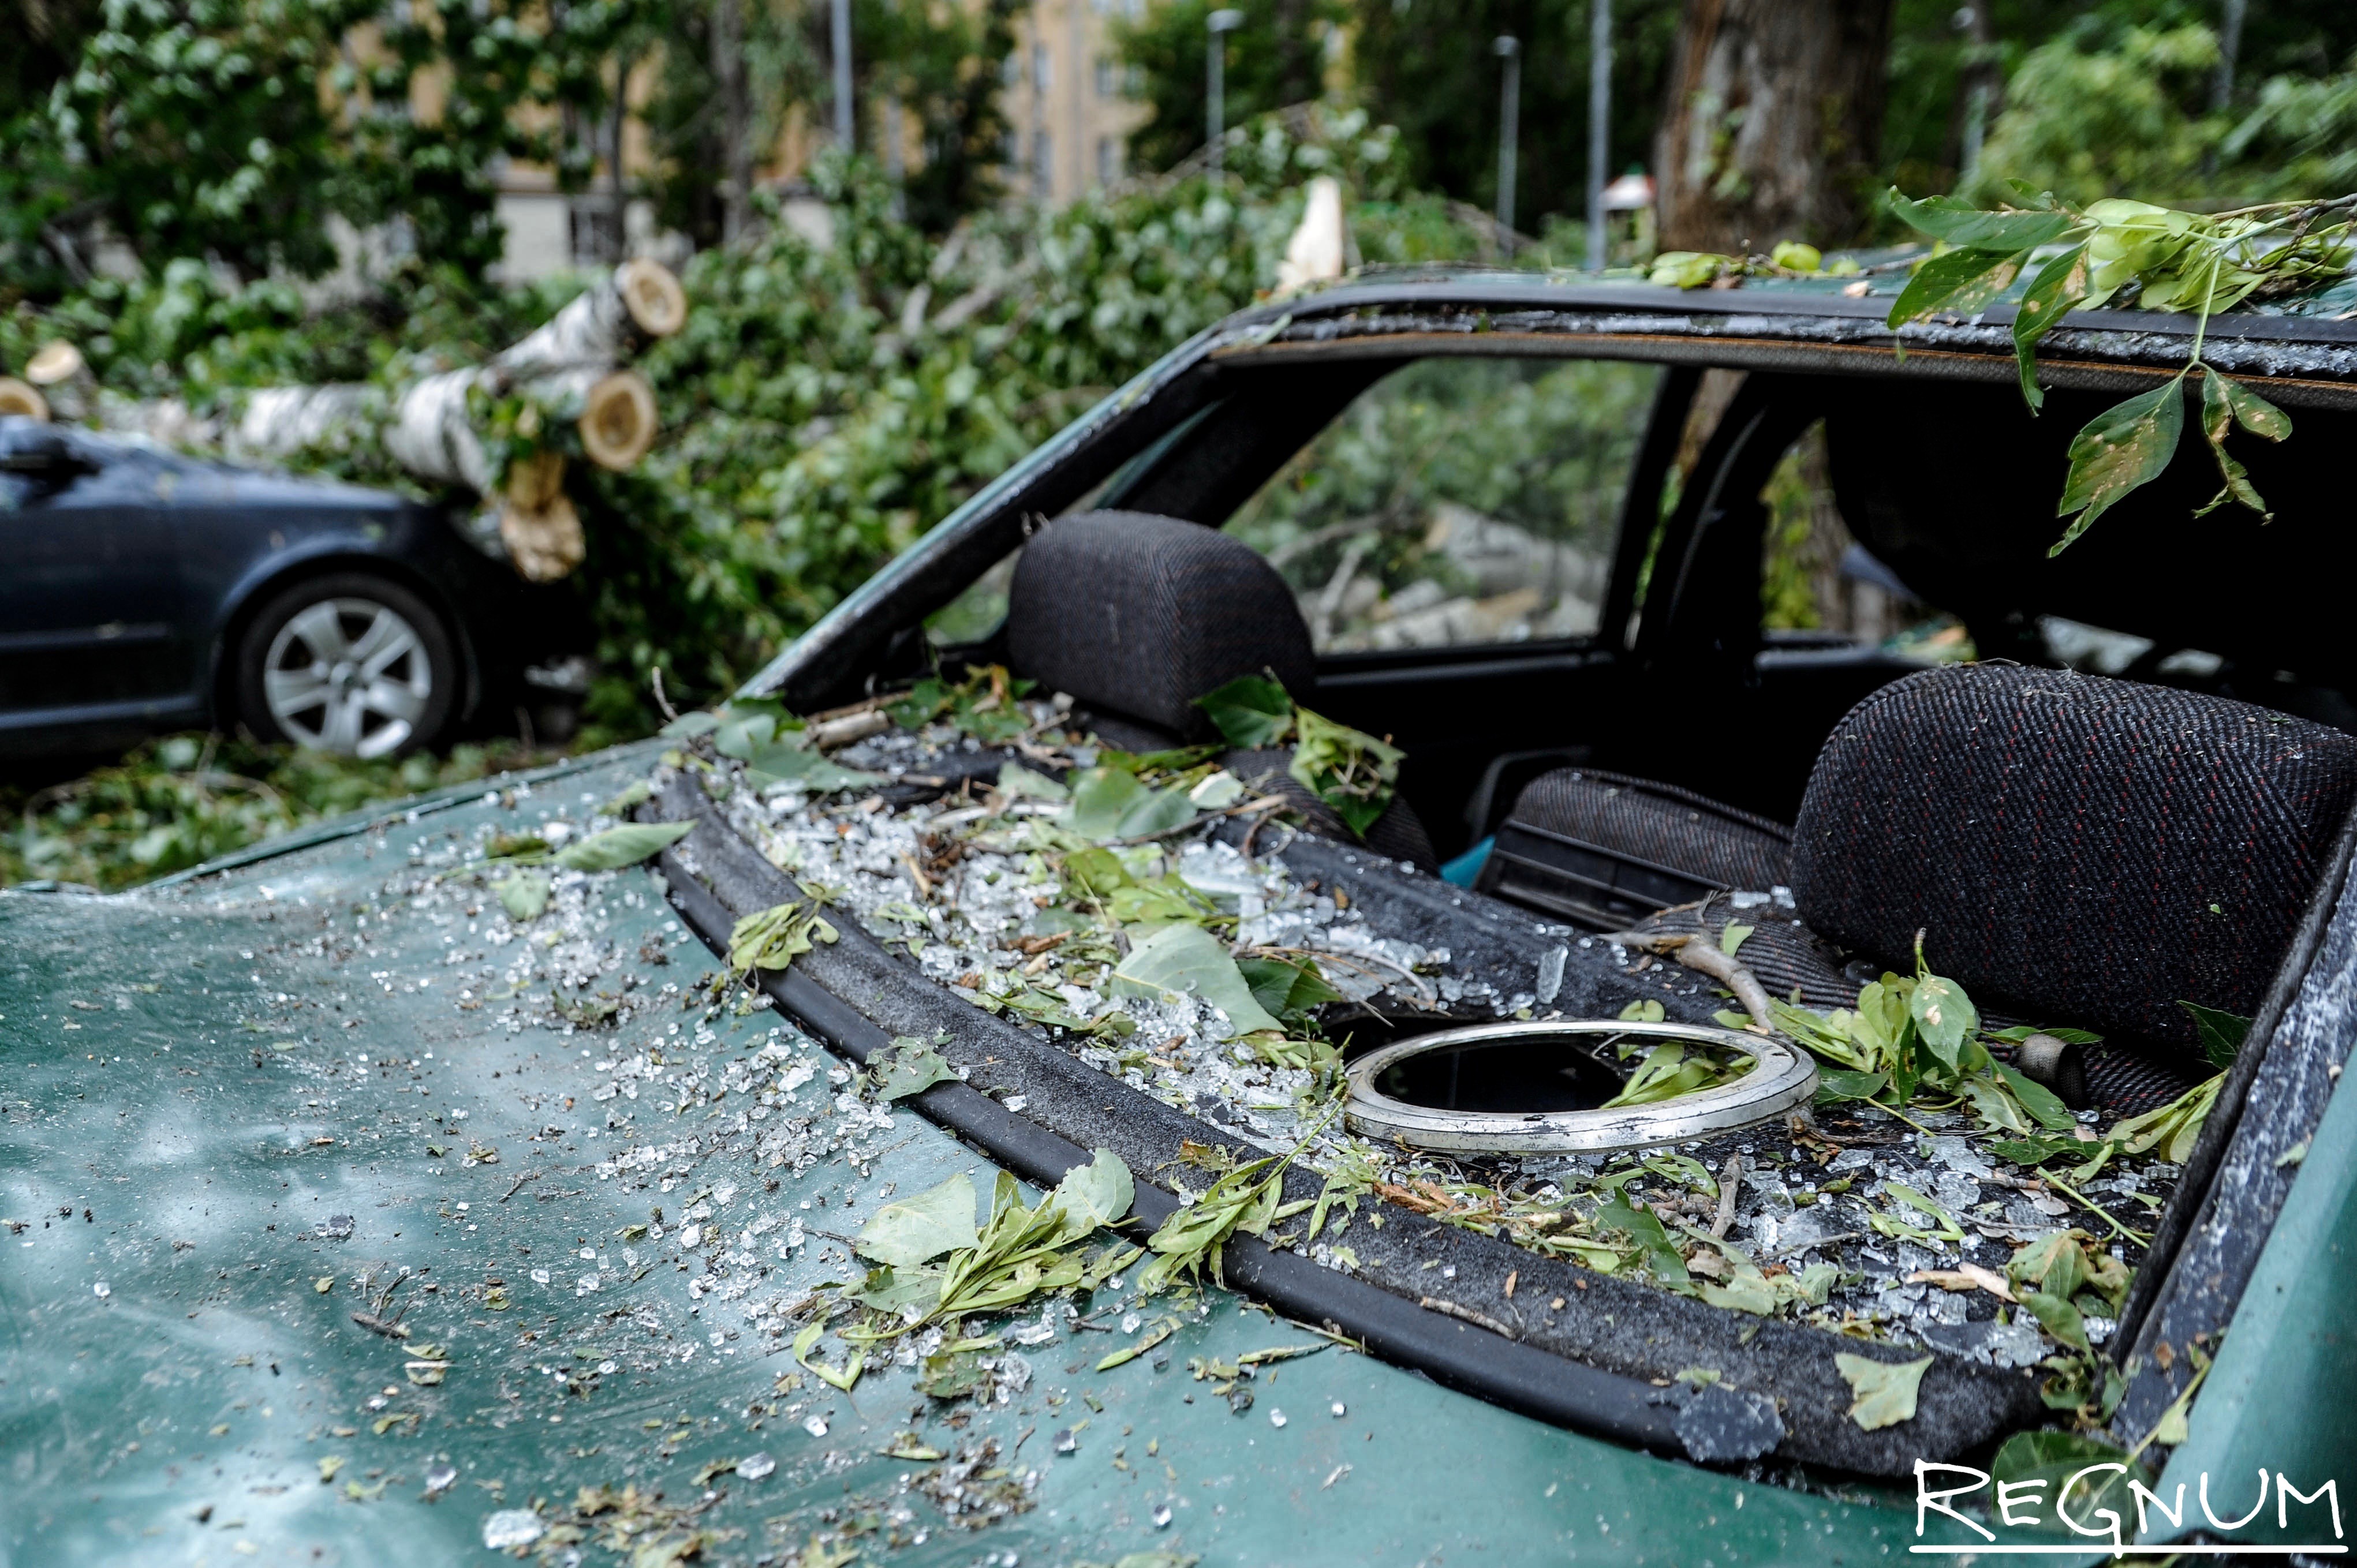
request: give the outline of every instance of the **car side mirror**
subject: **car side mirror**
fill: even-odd
[[[0,435],[0,470],[57,478],[81,470],[89,466],[62,432],[49,425],[27,423]]]

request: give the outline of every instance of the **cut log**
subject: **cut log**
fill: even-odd
[[[38,349],[25,365],[24,379],[42,391],[54,418],[78,423],[85,419],[97,405],[98,383],[81,352],[70,342],[53,339]]]
[[[500,509],[500,536],[520,575],[533,583],[560,580],[581,564],[586,554],[586,541],[578,513],[571,500],[559,489],[545,507],[531,510],[506,500]]]
[[[265,389],[250,394],[238,419],[226,432],[224,445],[234,456],[281,456],[307,448],[348,450],[355,434],[367,431],[382,404],[382,393],[375,387],[362,383]]]
[[[636,465],[651,447],[659,429],[656,398],[645,378],[634,370],[621,370],[604,376],[588,389],[577,424],[585,453],[600,466],[616,472],[625,471]]]
[[[460,485],[486,496],[496,488],[490,462],[479,435],[468,418],[468,394],[488,373],[479,367],[436,373],[412,383],[399,394],[382,436],[387,453],[406,470],[419,478],[440,483]]]
[[[49,419],[48,404],[40,391],[25,381],[12,377],[0,377],[0,416],[22,416],[46,422]]]
[[[659,263],[643,259],[625,263],[561,308],[552,319],[493,359],[491,367],[514,381],[557,371],[593,364],[609,367],[651,340],[673,335],[684,324],[686,297],[676,277]]]

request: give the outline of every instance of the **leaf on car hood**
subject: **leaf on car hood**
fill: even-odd
[[[1236,963],[1221,942],[1198,924],[1173,924],[1160,928],[1136,944],[1111,977],[1110,985],[1116,993],[1174,1002],[1180,994],[1192,994],[1222,1011],[1228,1020],[1222,1039],[1261,1030],[1278,1030],[1283,1026],[1259,1004]]]
[[[520,871],[511,875],[498,885],[497,892],[502,906],[512,920],[525,922],[536,918],[545,909],[550,895],[549,879],[540,872]]]
[[[1862,1430],[1879,1430],[1911,1419],[1916,1415],[1921,1380],[1934,1359],[1930,1355],[1915,1361],[1890,1363],[1845,1353],[1835,1356],[1837,1369],[1853,1390],[1855,1400],[1847,1413]]]
[[[963,1171],[940,1185],[910,1197],[888,1201],[871,1217],[856,1240],[855,1248],[861,1255],[897,1268],[918,1266],[950,1251],[974,1247],[976,1243],[975,1193],[970,1177]]]
[[[1109,1149],[1097,1148],[1090,1164],[1071,1167],[1048,1199],[1063,1215],[1060,1228],[1045,1244],[1058,1247],[1085,1236],[1102,1226],[1110,1225],[1128,1213],[1135,1197],[1134,1177],[1125,1162]]]
[[[626,823],[566,845],[554,856],[557,864],[571,869],[586,871],[609,870],[635,865],[654,855],[690,833],[696,824],[694,821],[654,823]]]

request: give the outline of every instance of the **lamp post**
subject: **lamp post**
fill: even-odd
[[[1224,36],[1240,27],[1244,19],[1240,9],[1223,8],[1212,11],[1206,21],[1209,34],[1207,52],[1207,106],[1209,167],[1215,175],[1222,169],[1223,157],[1224,106]]]
[[[836,144],[846,154],[854,150],[853,79],[851,51],[850,0],[833,0],[831,10],[831,37],[834,96],[834,124]]]
[[[1587,188],[1587,269],[1600,273],[1609,263],[1604,198],[1609,157],[1612,52],[1610,0],[1591,0],[1589,142]]]
[[[1498,186],[1495,209],[1496,239],[1501,257],[1511,257],[1515,210],[1516,158],[1518,137],[1520,65],[1520,40],[1512,35],[1501,35],[1493,40],[1493,51],[1502,60],[1501,124],[1498,157]]]

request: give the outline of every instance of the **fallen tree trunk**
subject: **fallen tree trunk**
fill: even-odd
[[[469,489],[489,504],[461,524],[461,532],[490,553],[506,553],[526,578],[545,581],[566,575],[584,556],[579,514],[563,493],[564,455],[549,446],[544,432],[571,424],[585,456],[611,471],[626,471],[644,457],[660,430],[657,400],[644,375],[619,361],[683,325],[687,299],[677,279],[658,263],[626,262],[571,301],[547,322],[484,364],[424,374],[392,392],[370,383],[265,389],[250,393],[226,430],[192,421],[178,400],[110,409],[110,424],[162,438],[222,445],[233,456],[278,460],[303,451],[347,451],[372,440],[403,469],[425,482]],[[512,432],[505,442],[494,443],[487,423]],[[498,446],[509,449],[504,469],[492,454]]]

